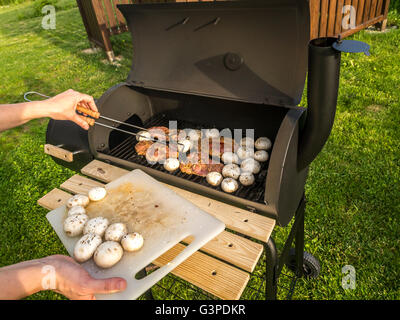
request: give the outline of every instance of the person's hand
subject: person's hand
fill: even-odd
[[[53,97],[43,101],[46,111],[47,115],[53,119],[58,120],[69,120],[74,122],[86,130],[89,130],[89,125],[84,121],[82,116],[78,115],[75,111],[78,104],[94,111],[98,111],[93,98],[89,95],[85,94],[70,89],[66,91]]]
[[[70,299],[77,300],[95,300],[94,294],[105,294],[118,292],[126,289],[126,280],[122,278],[94,279],[90,275],[86,270],[71,257],[61,255],[47,256],[45,263],[54,267],[56,275],[56,287],[55,291],[62,294]]]

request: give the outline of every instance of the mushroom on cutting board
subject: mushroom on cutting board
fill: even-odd
[[[71,216],[77,214],[86,214],[86,209],[82,206],[75,206],[71,207],[68,211],[68,216]]]
[[[63,228],[67,236],[72,237],[78,236],[78,235],[82,234],[85,224],[88,220],[88,216],[85,214],[80,213],[82,214],[76,214],[69,216],[65,219],[63,224]]]
[[[121,242],[122,246],[125,251],[132,252],[137,251],[142,248],[144,241],[143,237],[139,233],[135,232],[124,235],[121,240]]]
[[[90,259],[93,255],[98,246],[102,243],[102,240],[100,236],[95,234],[86,234],[80,238],[75,245],[74,250],[74,257],[76,261],[80,262],[84,262]]]
[[[96,265],[102,268],[109,268],[113,266],[117,263],[119,262],[123,255],[123,250],[121,246],[118,242],[112,241],[105,241],[97,247],[93,258]]]
[[[127,233],[127,228],[125,224],[123,223],[117,222],[119,223],[114,223],[109,226],[108,227],[105,232],[105,236],[104,237],[106,241],[114,241],[118,242],[121,241],[122,237]]]
[[[88,195],[90,200],[93,201],[99,201],[103,199],[106,196],[107,192],[105,188],[101,187],[96,187],[89,190]]]
[[[101,217],[96,217],[91,219],[86,223],[86,224],[83,230],[84,235],[85,234],[89,234],[90,233],[98,235],[101,237],[103,236],[109,224],[109,222],[107,218]]]
[[[81,194],[77,194],[67,200],[67,206],[68,208],[72,208],[74,206],[79,206],[86,207],[89,203],[89,197],[85,195]]]

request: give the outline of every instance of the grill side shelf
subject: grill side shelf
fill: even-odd
[[[261,241],[267,242],[275,226],[275,220],[219,201],[213,200],[209,198],[183,189],[168,185],[172,189],[177,193],[192,202],[200,208],[224,222],[227,227],[228,228]],[[125,174],[130,171],[97,160],[93,160],[81,170],[82,173],[88,176],[107,183]]]

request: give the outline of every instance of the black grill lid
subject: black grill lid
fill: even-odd
[[[304,86],[307,66],[307,47],[309,39],[309,9],[307,0],[264,0],[260,1],[229,1],[119,5],[118,7],[125,17],[132,35],[133,47],[133,58],[131,71],[127,81],[135,85],[153,89],[186,93],[276,105],[296,105],[300,102]]]

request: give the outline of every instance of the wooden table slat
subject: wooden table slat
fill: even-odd
[[[53,210],[57,208],[66,203],[66,202],[71,196],[71,194],[63,191],[59,189],[55,188],[41,198],[37,201],[38,205],[39,205],[49,210]]]
[[[61,189],[68,191],[75,194],[79,193],[80,194],[88,194],[89,190],[95,187],[100,187],[104,186],[104,183],[99,182],[92,179],[89,179],[85,177],[77,175],[74,175],[60,185]]]
[[[172,272],[181,278],[214,295],[223,299],[238,300],[242,294],[250,278],[249,274],[198,251],[194,253],[182,263],[177,266]],[[154,264],[161,267],[176,257],[185,247],[183,244],[178,244],[156,259],[153,263]]]

